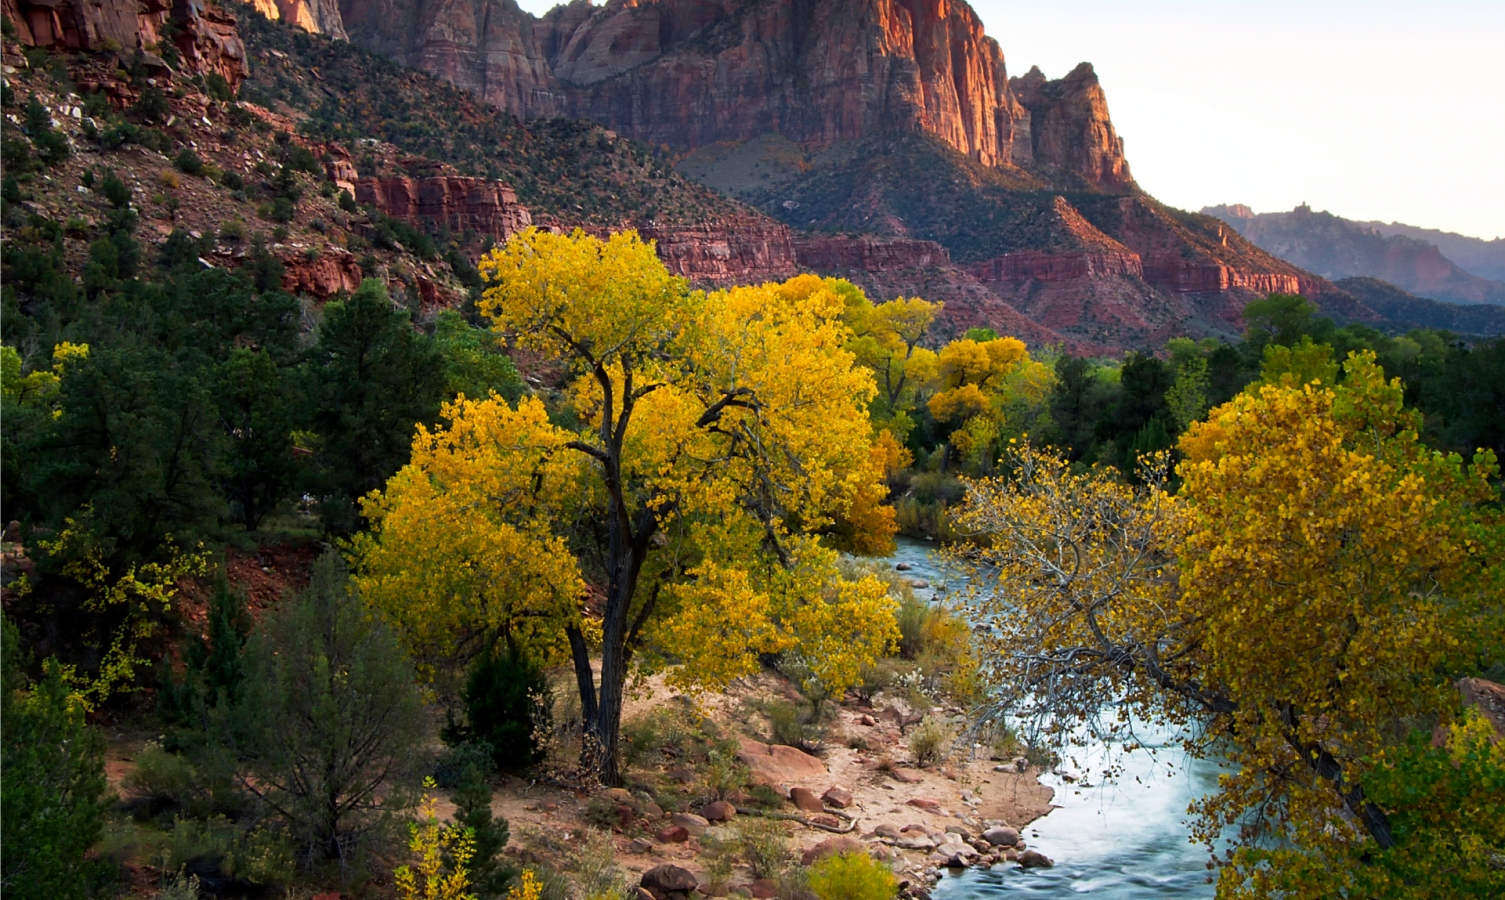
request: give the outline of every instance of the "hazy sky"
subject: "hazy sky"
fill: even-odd
[[[1208,204],[1242,202],[1259,211],[1287,210],[1302,202],[1353,219],[1395,221],[1489,238],[1505,235],[1505,0],[1133,0],[972,0],[990,35],[1001,43],[1011,76],[1036,66],[1055,79],[1083,60],[1094,63],[1139,185],[1166,203],[1194,210]],[[520,0],[524,8],[540,13],[555,4],[549,0]]]

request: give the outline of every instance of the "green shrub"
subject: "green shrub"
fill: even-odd
[[[493,747],[495,764],[500,771],[516,771],[537,762],[541,752],[536,737],[550,728],[551,690],[541,669],[517,647],[497,651],[493,649],[476,659],[462,694],[467,722],[460,726],[452,718],[442,734],[446,742],[485,741]]]
[[[223,221],[219,231],[219,238],[224,241],[231,242],[239,242],[246,239],[248,230],[244,222],[237,219]]]
[[[243,191],[245,186],[243,177],[237,171],[226,169],[219,178],[220,183],[225,187],[233,191]]]
[[[820,900],[892,900],[896,893],[897,887],[894,876],[887,868],[864,853],[850,852],[829,856],[817,862],[808,872],[807,879],[809,887]]]
[[[139,815],[148,817],[171,811],[191,812],[199,808],[202,797],[197,773],[189,762],[180,755],[167,751],[159,743],[152,741],[136,756],[134,769],[125,777],[123,785],[135,802],[135,807]]]
[[[908,737],[908,744],[912,760],[918,767],[925,767],[941,762],[948,755],[955,738],[948,726],[933,715],[927,715]]]
[[[461,775],[459,790],[450,798],[456,807],[454,818],[456,824],[471,831],[473,842],[473,854],[468,864],[472,892],[482,900],[505,896],[507,885],[517,873],[515,869],[503,863],[499,857],[509,838],[509,825],[505,819],[493,817],[491,809],[492,791],[481,766],[472,763]]]
[[[177,155],[174,162],[176,168],[186,174],[197,176],[203,174],[205,166],[203,161],[194,150],[185,146]]]
[[[227,102],[233,99],[233,93],[226,79],[220,73],[212,72],[205,75],[205,90],[210,97],[221,102]]]
[[[99,862],[87,859],[85,855],[101,834],[105,806],[104,739],[85,724],[83,708],[72,698],[60,670],[54,666],[42,682],[28,686],[22,665],[18,631],[7,617],[0,625],[0,755],[3,788],[0,792],[0,817],[4,823],[4,853],[0,860],[0,874],[7,900],[84,900],[107,876]]]
[[[481,777],[489,777],[494,771],[494,750],[490,742],[466,740],[446,747],[439,755],[435,762],[433,777],[437,786],[445,789],[458,788],[468,769],[475,768]]]
[[[811,753],[819,752],[823,747],[825,732],[820,725],[811,721],[811,715],[799,705],[788,701],[773,701],[766,706],[765,711],[770,721],[770,739],[772,743],[792,746]]]
[[[351,592],[343,562],[333,550],[315,562],[308,588],[269,612],[247,645],[244,690],[235,710],[250,778],[255,778],[269,807],[281,814],[307,859],[345,859],[396,810],[407,808],[413,799],[390,783],[416,760],[425,739],[426,718],[411,664],[391,629]]]
[[[246,885],[284,884],[294,875],[295,864],[292,846],[285,833],[262,828],[246,829],[220,815],[203,820],[182,817],[176,820],[162,854],[168,870],[188,869],[202,875],[213,874],[221,887],[226,879]]]
[[[112,170],[106,170],[101,183],[101,192],[105,199],[114,207],[118,209],[127,207],[130,203],[132,198],[132,191],[119,176]]]
[[[739,841],[742,858],[754,879],[777,879],[792,865],[793,855],[789,845],[788,829],[783,821],[775,819],[758,819],[745,822],[742,826]]]

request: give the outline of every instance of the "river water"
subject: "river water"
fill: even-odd
[[[937,900],[1010,897],[1063,898],[1085,895],[1102,900],[1130,898],[1209,898],[1214,895],[1207,849],[1189,841],[1187,806],[1216,786],[1218,764],[1187,757],[1172,741],[1175,735],[1141,729],[1139,735],[1148,748],[1128,753],[1111,751],[1117,775],[1109,781],[1101,777],[1109,762],[1107,749],[1095,743],[1068,753],[1055,772],[1040,778],[1056,790],[1053,811],[1024,829],[1026,844],[1055,860],[1054,868],[1025,870],[1011,864],[944,877],[933,893]],[[891,562],[910,566],[906,574],[929,584],[915,593],[928,598],[940,598],[961,587],[954,574],[950,578],[932,554],[936,544],[899,537]]]

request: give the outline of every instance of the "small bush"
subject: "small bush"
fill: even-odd
[[[486,741],[470,741],[466,740],[447,747],[441,752],[435,762],[433,777],[437,786],[444,789],[457,788],[468,769],[475,768],[481,777],[488,777],[494,772],[494,747]]]
[[[808,872],[807,879],[809,887],[820,900],[893,900],[897,887],[894,876],[887,868],[864,853],[849,852],[830,856],[816,863]]]
[[[106,170],[101,183],[101,192],[105,198],[113,207],[118,209],[127,207],[131,203],[132,193],[130,188],[114,171]]]
[[[219,180],[223,186],[233,191],[243,191],[245,186],[243,177],[237,172],[233,170],[224,170]]]
[[[228,879],[252,886],[286,882],[294,873],[295,865],[291,843],[285,834],[264,829],[244,829],[220,815],[205,820],[177,819],[163,853],[168,869],[186,868],[197,873],[217,875],[216,882]]]
[[[179,188],[181,183],[177,172],[171,169],[162,169],[158,175],[158,182],[161,187],[171,190],[175,190]]]
[[[817,753],[824,749],[824,728],[810,721],[811,716],[794,703],[786,701],[776,701],[768,704],[765,711],[770,721],[770,739],[772,743],[792,746],[810,753]]]
[[[514,771],[531,765],[539,759],[538,735],[550,728],[551,690],[541,669],[518,648],[490,651],[476,659],[462,695],[467,723],[461,727],[452,719],[442,734],[447,742],[486,741],[493,747],[495,764],[501,771]]]
[[[222,102],[227,102],[233,99],[233,93],[226,79],[220,73],[212,72],[205,76],[205,91],[212,99]]]
[[[232,219],[222,223],[219,232],[219,237],[222,241],[231,242],[240,242],[245,240],[248,234],[247,226],[242,220]]]
[[[337,201],[340,209],[350,213],[355,213],[359,211],[359,207],[354,199],[348,191],[342,189],[339,193]]]
[[[742,858],[754,879],[777,879],[791,866],[793,855],[789,846],[788,829],[782,821],[774,819],[760,819],[746,822],[741,828],[740,845]]]
[[[178,170],[186,174],[196,176],[203,174],[206,165],[194,150],[185,146],[176,156],[174,164]]]
[[[258,205],[258,216],[271,221],[281,223],[286,223],[292,220],[296,211],[293,201],[284,196],[278,196],[274,200]]]
[[[155,815],[168,811],[186,811],[196,806],[200,796],[197,774],[191,764],[181,756],[167,751],[155,742],[149,742],[135,760],[136,766],[124,779],[125,788],[135,800],[138,813]]]
[[[287,240],[290,234],[290,230],[284,225],[278,225],[272,229],[271,234],[272,239],[276,242],[282,242]]]
[[[948,755],[955,738],[950,729],[933,715],[928,715],[909,735],[908,744],[912,760],[918,767],[925,767],[941,762]]]

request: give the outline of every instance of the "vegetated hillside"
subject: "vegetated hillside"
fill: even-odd
[[[1489,240],[1436,229],[1423,228],[1396,222],[1365,221],[1356,224],[1371,228],[1383,235],[1399,235],[1431,243],[1437,246],[1446,257],[1471,274],[1487,279],[1505,281],[1505,237],[1499,237]]]
[[[1462,334],[1490,337],[1505,334],[1505,307],[1491,304],[1462,305],[1445,303],[1417,296],[1379,279],[1364,277],[1352,277],[1336,281],[1337,286],[1386,318],[1393,326],[1402,330],[1412,327],[1440,329]]]
[[[1364,223],[1360,223],[1302,205],[1287,213],[1253,213],[1246,205],[1236,204],[1205,208],[1202,212],[1222,219],[1260,247],[1289,262],[1332,279],[1362,276],[1382,279],[1418,295],[1450,303],[1505,303],[1505,282],[1493,281],[1470,274],[1445,255],[1436,244],[1401,234],[1386,235]]]
[[[577,224],[700,223],[747,213],[745,207],[680,176],[654,151],[583,120],[548,119],[524,122],[491,106],[466,91],[351,44],[308,33],[286,23],[270,21],[246,5],[232,3],[252,59],[252,75],[241,90],[241,97],[298,119],[300,132],[316,138],[340,140],[354,146],[364,138],[389,142],[404,152],[447,163],[465,174],[506,181],[536,217]],[[377,174],[362,166],[360,157],[355,161],[362,175]]]

